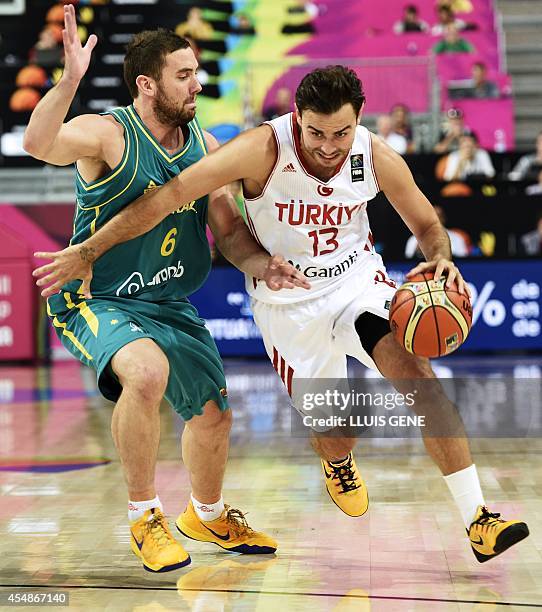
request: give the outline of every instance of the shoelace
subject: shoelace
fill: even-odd
[[[244,514],[240,510],[232,508],[225,504],[226,515],[225,519],[231,527],[235,535],[237,536],[243,533],[253,533],[254,531],[248,524]]]
[[[168,528],[165,516],[162,514],[153,514],[153,518],[146,523],[146,528],[158,545],[166,545],[171,541],[172,537]]]
[[[472,523],[477,524],[490,526],[494,526],[495,523],[499,523],[504,522],[500,517],[500,513],[490,513],[486,507],[483,507],[481,516],[477,520]]]
[[[355,490],[361,486],[356,483],[357,478],[354,474],[352,462],[352,455],[350,455],[347,461],[344,465],[337,466],[329,462],[326,462],[334,472],[331,480],[337,479],[343,489],[338,493],[340,494]]]

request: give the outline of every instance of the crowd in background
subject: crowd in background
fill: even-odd
[[[496,179],[523,182],[522,188],[527,196],[542,196],[542,132],[537,136],[534,151],[521,157],[511,171],[498,176],[489,154],[479,143],[475,125],[466,125],[463,114],[458,108],[451,107],[443,114],[441,130],[432,152],[439,155],[434,170],[435,178],[442,182],[441,197],[468,196],[472,194],[472,184]],[[16,78],[16,88],[10,100],[11,111],[28,112],[34,108],[45,91],[58,81],[62,73],[62,44],[63,4],[55,4],[47,11],[44,25],[28,55],[28,64],[19,71]],[[457,17],[456,12],[467,15],[474,9],[470,0],[435,0],[435,22],[431,24],[421,19],[416,4],[405,5],[402,17],[393,25],[393,32],[398,36],[417,32],[435,37],[433,54],[460,53],[471,53],[474,47],[460,34],[477,28],[476,23]],[[418,139],[409,108],[399,100],[391,101],[389,113],[379,115],[376,120],[376,134],[401,155],[416,154]],[[451,81],[448,86],[448,98],[498,99],[502,94],[497,83],[489,77],[487,65],[480,60],[472,61],[470,78],[461,82],[458,88]],[[176,33],[187,38],[199,59],[201,45],[215,37],[215,31],[198,6],[192,6],[186,13],[186,18],[175,27]],[[316,4],[308,0],[293,0],[288,13],[295,22],[283,24],[282,33],[293,34],[312,31],[314,21],[327,7],[322,3]],[[276,91],[274,99],[261,110],[261,120],[272,119],[294,109],[293,92],[284,86]],[[521,250],[526,254],[538,254],[542,252],[542,214],[535,222],[533,231],[521,239]],[[481,254],[466,234],[453,227],[449,232],[455,256]],[[241,11],[233,14],[228,27],[228,34],[254,36],[256,29],[249,16]],[[209,96],[219,88],[208,81],[219,72],[218,62],[201,62],[199,77]],[[87,26],[92,20],[92,6],[80,6],[78,10],[80,40],[85,41],[89,34]],[[417,245],[410,239],[405,248],[405,256],[417,255]],[[241,199],[239,187],[235,186],[235,196]],[[440,218],[445,224],[444,211],[439,209]]]

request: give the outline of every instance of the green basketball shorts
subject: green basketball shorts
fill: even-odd
[[[118,401],[122,388],[110,365],[111,359],[120,348],[136,340],[150,337],[162,350],[168,359],[170,372],[165,397],[175,410],[185,421],[196,415],[200,415],[206,402],[212,399],[222,411],[228,408],[226,384],[222,361],[215,343],[193,305],[187,299],[157,303],[140,300],[114,297],[98,297],[88,300],[72,293],[62,292],[48,299],[47,310],[56,332],[63,345],[82,362],[96,370],[99,390],[108,400]]]

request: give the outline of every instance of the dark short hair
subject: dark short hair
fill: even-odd
[[[415,13],[416,14],[418,13],[418,9],[416,5],[412,4],[408,4],[410,5],[405,6],[405,12]]]
[[[149,30],[138,33],[127,46],[124,61],[124,80],[133,99],[138,97],[138,88],[136,82],[137,77],[142,74],[152,78],[156,81],[160,81],[163,68],[165,64],[165,59],[167,55],[181,49],[185,49],[190,47],[189,41],[171,31],[162,28],[155,30]]]
[[[346,102],[351,104],[357,116],[365,100],[362,84],[353,70],[341,65],[335,65],[316,69],[308,73],[302,80],[296,91],[295,100],[297,108],[300,114],[307,109],[322,114],[331,114],[338,111]]]

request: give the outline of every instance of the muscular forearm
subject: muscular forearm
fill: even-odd
[[[39,158],[45,155],[51,148],[62,126],[74,97],[79,83],[65,79],[61,79],[58,84],[45,95],[33,111],[24,135],[23,148],[35,157]]]
[[[262,279],[270,259],[270,254],[258,245],[250,233],[246,225],[240,216],[236,221],[232,230],[230,233],[217,239],[217,245],[221,253],[236,267],[243,272],[258,279]]]
[[[452,259],[451,247],[449,237],[444,228],[439,223],[431,226],[420,236],[416,236],[419,246],[423,253],[427,261],[432,261],[443,258],[450,260]]]
[[[180,206],[179,182],[175,179],[165,185],[151,190],[123,209],[90,237],[80,244],[80,256],[86,261],[92,263],[115,245],[125,242],[148,232],[163,220],[171,211]]]

